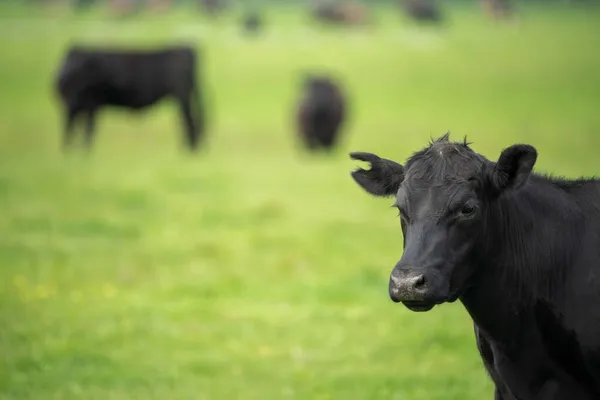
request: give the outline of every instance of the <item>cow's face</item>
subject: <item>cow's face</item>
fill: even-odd
[[[367,153],[351,153],[352,158],[370,162],[371,170],[358,169],[351,174],[356,182],[368,192],[377,196],[396,196],[394,206],[398,208],[404,237],[404,249],[401,259],[392,270],[389,283],[389,294],[393,301],[402,303],[413,311],[428,311],[437,304],[455,301],[467,287],[475,264],[472,260],[486,233],[486,229],[495,229],[487,223],[486,215],[490,205],[503,191],[517,188],[526,182],[538,154],[532,146],[516,145],[505,150],[497,163],[492,163],[470,149],[466,143],[449,142],[446,135],[410,158],[405,167],[395,162]]]
[[[69,55],[65,63],[60,70],[58,80],[58,86],[61,93],[72,101],[79,95],[102,81],[102,74],[99,63],[96,56],[88,54],[83,54],[73,50]]]

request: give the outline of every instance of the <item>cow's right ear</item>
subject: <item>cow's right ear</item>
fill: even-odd
[[[496,164],[492,173],[492,181],[497,190],[501,192],[508,189],[517,189],[526,183],[532,171],[534,165],[537,159],[537,151],[533,146],[524,144],[518,144],[509,147],[503,150]]]
[[[366,191],[371,194],[377,196],[390,196],[395,195],[404,179],[404,170],[403,166],[393,161],[381,158],[374,154],[361,152],[354,152],[350,154],[351,159],[369,162],[372,167],[368,170],[360,168],[353,171],[351,175],[356,182]]]

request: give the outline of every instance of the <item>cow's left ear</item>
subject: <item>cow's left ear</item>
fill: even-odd
[[[359,168],[350,173],[353,178],[364,190],[373,195],[382,197],[395,195],[404,179],[404,170],[403,166],[393,161],[381,158],[375,154],[360,152],[354,152],[349,154],[352,159],[369,162],[372,167],[368,170]]]
[[[526,183],[530,175],[537,158],[537,151],[532,145],[518,144],[509,147],[503,150],[496,164],[492,173],[492,181],[495,187],[501,191],[508,189],[517,189]]]

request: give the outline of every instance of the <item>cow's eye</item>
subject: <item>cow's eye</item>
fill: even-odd
[[[474,215],[476,211],[476,207],[474,205],[468,204],[464,204],[460,211],[460,215],[464,217],[469,217]]]

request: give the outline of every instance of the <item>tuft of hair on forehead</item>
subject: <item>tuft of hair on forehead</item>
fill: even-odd
[[[432,138],[429,143],[428,147],[430,147],[438,143],[451,143],[457,145],[461,145],[468,148],[472,143],[467,140],[467,136],[464,136],[463,141],[461,142],[451,142],[450,139],[450,131],[447,131],[446,133],[439,137],[435,139]]]
[[[429,143],[429,146],[431,146],[437,143],[449,142],[450,141],[449,136],[450,138],[450,131],[447,131],[446,133],[436,139],[432,138],[431,139]]]
[[[466,135],[461,142],[455,142],[450,140],[450,132],[447,132],[443,135],[430,141],[427,147],[413,154],[406,163],[407,174],[417,179],[436,179],[440,178],[444,180],[464,180],[478,173],[481,169],[483,165],[481,158],[469,147],[471,143],[467,141]]]

